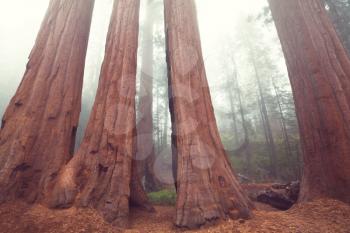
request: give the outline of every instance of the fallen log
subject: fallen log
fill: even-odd
[[[274,184],[262,191],[257,195],[257,201],[263,203],[267,204],[271,206],[280,210],[287,210],[289,209],[297,202],[299,194],[300,188],[300,182],[296,181],[297,182],[293,182],[286,184]]]

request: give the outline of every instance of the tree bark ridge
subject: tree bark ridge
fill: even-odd
[[[304,170],[299,201],[307,201],[321,197],[331,197],[350,203],[350,146],[349,142],[350,134],[350,91],[350,61],[343,46],[320,1],[316,0],[269,0],[272,13],[279,35],[286,60],[293,91],[300,130],[302,148],[304,156]]]
[[[30,55],[25,74],[3,117],[0,135],[0,202],[18,198],[22,198],[29,202],[42,200],[49,191],[52,180],[56,177],[61,167],[71,158],[74,148],[76,131],[78,124],[81,105],[81,97],[85,60],[91,22],[94,0],[51,0],[45,17]]]
[[[179,0],[175,1],[165,0],[165,29],[167,41],[167,59],[168,65],[170,108],[172,120],[172,131],[173,157],[175,169],[175,176],[177,191],[176,218],[175,224],[179,227],[195,228],[229,216],[235,218],[250,218],[252,204],[240,186],[237,180],[221,142],[215,119],[202,56],[195,5],[193,0]]]
[[[119,227],[128,227],[130,188],[136,189],[133,198],[138,198],[135,202],[140,204],[140,198],[145,197],[142,187],[137,186],[141,184],[131,174],[138,174],[133,169],[133,156],[135,155],[136,135],[135,99],[136,91],[136,75],[140,0],[116,0],[114,4],[107,40],[105,57],[102,67],[98,90],[82,144],[73,158],[61,172],[51,197],[50,206],[55,207],[66,207],[75,204],[82,207],[92,207],[97,209],[104,217],[108,221]]]

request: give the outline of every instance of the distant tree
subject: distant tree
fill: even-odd
[[[237,167],[242,174],[247,174],[251,179],[266,180],[276,179],[277,178],[274,174],[278,174],[278,179],[287,181],[298,179],[301,165],[298,161],[298,149],[299,139],[292,95],[288,78],[280,56],[283,56],[280,46],[277,46],[278,42],[278,38],[275,32],[274,25],[270,23],[266,24],[265,16],[255,17],[252,15],[237,22],[237,31],[241,31],[237,37],[230,38],[222,52],[222,57],[228,58],[223,60],[223,67],[224,79],[231,80],[232,76],[227,74],[227,70],[231,71],[231,67],[240,67],[233,73],[239,73],[236,78],[235,82],[224,81],[225,85],[221,88],[225,90],[232,90],[233,96],[233,101],[237,110],[239,110],[242,104],[244,117],[245,131],[241,121],[238,130],[240,135],[248,135],[249,139],[249,148],[245,142],[241,143],[239,147],[234,150],[228,150],[229,154],[234,155],[232,158],[235,163],[239,162]],[[239,82],[241,83],[239,90],[234,85]],[[249,160],[247,154],[250,147],[251,154]],[[233,62],[231,56],[237,57]],[[226,146],[228,144],[227,140],[224,136]],[[291,151],[288,151],[288,144],[290,145]],[[279,94],[275,95],[277,87]],[[286,143],[286,134],[289,142]],[[287,133],[284,133],[284,125]],[[242,156],[244,151],[246,156]],[[221,108],[226,107],[222,104]],[[246,161],[241,159],[245,157]],[[237,93],[241,93],[239,97]],[[229,104],[226,108],[230,108]]]
[[[228,95],[230,108],[230,115],[232,119],[233,133],[234,142],[234,146],[238,146],[239,145],[239,141],[238,122],[236,112],[237,112],[236,107],[235,100],[236,98],[233,88],[232,88],[234,84],[231,83],[235,80],[230,80],[228,79],[226,84],[225,85],[224,89],[225,89]],[[236,75],[236,71],[234,71],[234,74],[231,75],[235,76]]]
[[[246,28],[242,35],[242,41],[241,45],[247,54],[247,61],[251,67],[251,75],[252,83],[256,91],[253,95],[257,95],[256,108],[257,106],[264,140],[265,138],[266,151],[268,152],[269,162],[268,170],[270,177],[276,178],[278,177],[277,156],[277,151],[273,132],[271,124],[271,111],[268,110],[275,108],[275,102],[273,98],[267,98],[271,96],[271,89],[272,89],[269,76],[271,76],[277,70],[272,67],[272,62],[269,56],[268,48],[266,44],[258,39],[260,31],[261,31],[254,19],[251,15],[243,24]]]
[[[243,132],[243,142],[238,149],[232,153],[240,153],[241,151],[245,151],[245,162],[244,173],[251,177],[252,173],[252,157],[249,133],[247,118],[245,111],[245,106],[244,108],[242,97],[242,93],[238,78],[238,70],[236,62],[232,54],[231,57],[230,62],[232,63],[231,66],[233,66],[233,73],[231,78],[230,76],[229,82],[227,87],[229,90],[230,96],[230,105],[233,105],[233,98],[232,100],[233,96],[232,90],[236,95],[235,97],[238,102],[238,114],[240,118],[242,126]],[[238,131],[236,127],[235,130],[235,136],[238,137]],[[235,111],[234,110],[231,106],[231,111]],[[236,121],[236,118],[234,118],[234,121]]]
[[[263,127],[266,140],[266,144],[268,148],[270,157],[270,168],[271,176],[275,177],[276,178],[278,176],[276,148],[272,131],[266,102],[263,90],[261,77],[260,76],[255,58],[255,54],[254,56],[252,49],[251,52],[251,59],[258,88],[258,94],[259,98],[258,99],[261,116],[262,121],[262,125]]]
[[[273,86],[275,97],[278,107],[277,111],[280,116],[280,120],[281,124],[283,140],[285,152],[286,159],[288,163],[291,167],[289,168],[294,171],[293,172],[294,179],[299,180],[301,175],[300,172],[302,164],[298,157],[299,146],[297,145],[297,149],[293,149],[293,147],[291,137],[288,128],[288,121],[287,117],[288,117],[285,112],[285,104],[283,99],[282,92],[279,87],[277,83],[278,83],[275,76],[271,76],[271,82]],[[294,113],[295,109],[294,108],[294,102],[291,103],[292,113]],[[295,115],[296,114],[292,114],[292,121],[295,122],[296,120]],[[292,99],[292,95],[287,95],[288,100]],[[296,162],[292,161],[295,156],[296,158]]]
[[[153,137],[153,113],[152,115],[153,107],[153,63],[154,65],[153,44],[154,26],[155,22],[153,9],[155,1],[153,0],[148,0],[147,2],[146,19],[144,25],[142,49],[142,62],[141,75],[138,110],[139,112],[139,118],[137,126],[137,154],[139,166],[140,177],[145,179],[145,185],[146,191],[151,192],[156,191],[161,187],[154,173],[154,163],[156,158]]]

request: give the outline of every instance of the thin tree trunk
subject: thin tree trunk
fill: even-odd
[[[139,106],[138,106],[140,117],[137,127],[138,140],[137,153],[140,169],[140,178],[145,177],[145,187],[148,192],[158,191],[159,187],[159,183],[154,174],[155,151],[153,137],[153,113],[152,115],[153,107],[153,38],[154,18],[152,10],[153,0],[147,0],[147,10],[145,24],[143,48],[142,69],[141,73],[140,96]]]
[[[233,130],[234,136],[234,144],[235,146],[239,145],[239,140],[238,135],[239,135],[237,126],[237,122],[236,111],[234,103],[234,96],[232,90],[232,88],[229,84],[227,87],[228,96],[229,94],[230,107],[232,119]]]
[[[246,165],[247,163],[245,170],[246,174],[248,177],[252,175],[251,166],[252,153],[251,152],[249,134],[246,118],[245,116],[243,104],[241,90],[239,84],[237,71],[233,74],[233,78],[234,88],[237,93],[238,101],[239,105],[239,109],[244,135],[244,141],[243,145],[245,145],[246,151]],[[237,66],[235,60],[233,58],[233,63],[236,68]]]
[[[169,119],[168,120],[169,113],[169,109],[166,107],[169,105],[168,100],[168,94],[166,91],[164,99],[166,101],[164,111],[164,118],[165,122],[164,122],[163,139],[162,150],[166,149],[168,145],[168,135]]]
[[[277,168],[277,156],[275,144],[274,139],[273,137],[270,123],[265,99],[261,82],[260,74],[259,74],[255,58],[255,56],[252,50],[251,51],[251,58],[258,87],[258,91],[260,99],[261,110],[262,118],[263,123],[267,141],[266,141],[270,157],[270,170],[271,174],[274,178],[278,177]]]
[[[156,136],[157,140],[157,152],[158,154],[161,148],[160,142],[161,140],[161,133],[160,128],[161,130],[160,123],[160,112],[159,108],[160,104],[159,98],[160,99],[159,83],[157,83],[156,87],[156,91],[155,96],[156,94],[156,126],[157,132]]]
[[[50,206],[55,207],[66,207],[75,203],[78,206],[96,208],[108,222],[120,227],[126,227],[128,223],[129,209],[130,187],[133,188],[131,197],[137,199],[132,202],[140,204],[145,196],[142,188],[136,186],[142,184],[132,177],[132,162],[136,146],[135,98],[136,90],[136,65],[138,40],[139,0],[116,0],[114,3],[112,16],[107,39],[106,52],[103,64],[96,98],[82,144],[73,158],[62,171],[53,191]],[[133,174],[138,174],[134,170]]]
[[[34,47],[31,53],[23,79],[15,95],[11,101],[2,120],[0,135],[0,202],[17,198],[22,198],[29,202],[42,200],[50,190],[50,183],[57,175],[59,170],[71,157],[74,150],[76,133],[81,106],[81,97],[85,60],[94,3],[94,0],[51,0]]]
[[[247,122],[245,116],[242,98],[241,91],[239,84],[237,66],[236,62],[234,57],[231,57],[232,65],[233,63],[234,71],[232,77],[233,77],[232,81],[233,85],[233,89],[236,93],[238,101],[239,107],[239,114],[242,122],[242,126],[244,134],[244,141],[240,147],[239,149],[238,147],[237,153],[242,150],[245,150],[246,154],[246,166],[245,171],[246,175],[250,176],[251,174],[251,160],[252,156],[250,146],[250,142],[248,129]],[[233,131],[236,132],[236,129]],[[232,96],[233,94],[231,90]],[[238,131],[237,129],[237,133],[238,135]],[[237,136],[237,140],[238,142],[238,138]],[[237,121],[237,117],[236,120],[234,121]]]
[[[167,46],[167,52],[168,72],[170,88],[169,92],[170,100],[170,109],[172,120],[172,137],[174,162],[178,161],[175,176],[177,192],[176,217],[175,224],[179,227],[195,228],[213,221],[227,217],[238,218],[248,218],[251,213],[252,204],[240,186],[234,173],[224,149],[218,132],[205,71],[201,48],[195,5],[193,0],[165,0],[165,27]]]
[[[303,176],[299,201],[307,201],[320,197],[331,197],[350,203],[350,145],[349,141],[350,133],[350,61],[320,0],[269,0],[272,13],[279,35],[286,60],[293,91],[299,125],[304,162]]]
[[[282,104],[280,94],[276,85],[275,82],[274,78],[272,76],[271,80],[275,93],[275,98],[277,102],[278,108],[280,114],[283,138],[284,138],[285,149],[286,151],[287,159],[291,164],[291,159],[293,156],[292,150],[291,147],[290,140],[286,124],[286,120],[283,111]],[[298,169],[294,169],[295,180],[296,179],[298,179]]]
[[[257,100],[259,108],[260,118],[263,131],[265,138],[265,144],[268,145],[269,138],[268,138],[266,126],[266,122],[264,118],[264,114],[263,113],[261,100],[258,94],[257,96]]]

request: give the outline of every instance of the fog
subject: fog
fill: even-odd
[[[37,0],[33,1],[21,0],[0,0],[1,7],[0,10],[0,50],[1,54],[0,59],[0,104],[1,102],[0,115],[4,110],[4,104],[8,103],[22,78],[29,55],[35,41],[42,20],[45,14],[49,0]],[[215,63],[217,53],[217,45],[222,42],[222,38],[235,33],[234,26],[238,20],[248,14],[258,12],[262,6],[266,4],[264,0],[250,0],[246,1],[230,0],[220,0],[216,1],[208,0],[200,0],[197,4],[202,36],[202,45],[206,60],[208,64]],[[88,85],[92,71],[89,66],[103,51],[108,23],[111,10],[112,0],[97,0],[95,4],[94,14],[87,58],[87,69],[85,73],[85,85]],[[208,73],[215,73],[218,68],[217,64],[207,67]],[[141,25],[142,23],[142,11],[141,13]],[[208,75],[210,77],[216,75]]]
[[[263,179],[268,176],[268,166],[269,148],[266,137],[263,110],[265,101],[268,114],[268,121],[271,125],[278,153],[280,157],[279,164],[281,170],[285,170],[284,179],[293,179],[299,176],[298,157],[298,134],[293,102],[284,60],[275,28],[266,10],[267,2],[263,0],[196,0],[202,45],[208,79],[217,120],[221,136],[226,149],[233,154],[238,152],[246,137],[250,137],[252,150],[256,158],[253,166],[254,174],[249,174],[257,179]],[[4,111],[6,106],[13,95],[22,78],[30,51],[34,44],[36,36],[48,5],[49,0],[37,0],[33,1],[23,0],[0,0],[0,77],[0,116]],[[112,0],[96,0],[87,56],[83,92],[83,106],[81,118],[81,124],[78,134],[78,144],[81,139],[92,106],[104,53],[104,47],[112,4]],[[158,15],[154,34],[159,40],[154,39],[155,46],[154,71],[153,75],[155,82],[154,93],[155,141],[157,141],[159,151],[165,149],[160,144],[159,139],[167,126],[166,137],[170,136],[170,124],[164,124],[170,118],[161,117],[161,112],[167,111],[167,103],[164,97],[167,88],[166,83],[166,71],[162,14],[163,10],[159,2],[153,13]],[[282,117],[286,121],[288,132],[293,145],[292,158],[286,162],[286,155],[281,122]],[[246,173],[247,168],[243,156],[232,156],[235,166],[241,173]],[[142,0],[140,23],[140,46],[143,38],[143,24],[145,16],[145,0]],[[249,135],[244,135],[243,120],[247,126]],[[259,90],[256,77],[260,77],[262,85]],[[259,76],[253,68],[252,61],[257,65]],[[139,62],[142,56],[142,46],[139,50]],[[231,81],[234,75],[238,75],[236,81]],[[139,63],[138,75],[142,68]],[[167,139],[165,144],[171,143]],[[241,97],[242,103],[238,102]]]

